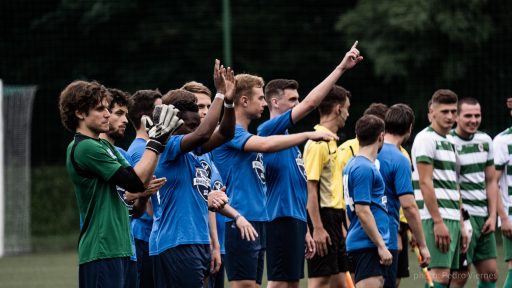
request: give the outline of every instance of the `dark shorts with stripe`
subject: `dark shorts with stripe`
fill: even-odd
[[[180,245],[166,250],[159,254],[154,256],[153,260],[154,266],[154,271],[155,287],[179,287],[202,288],[205,279],[209,274],[211,263],[210,244],[188,244],[186,245]]]
[[[228,281],[253,280],[257,283],[261,285],[264,266],[264,258],[266,247],[266,222],[254,221],[250,221],[257,232],[259,236],[255,241],[247,241],[246,239],[242,239],[240,231],[232,221],[225,223],[225,248],[226,252],[225,259],[225,265]]]
[[[291,282],[298,281],[304,277],[305,238],[307,230],[307,223],[303,221],[290,217],[281,217],[267,223],[267,249],[266,253],[267,265],[267,279],[270,281],[282,281]]]
[[[321,258],[317,253],[313,258],[308,260],[308,277],[321,277],[328,276],[348,271],[348,258],[346,253],[345,238],[343,237],[342,226],[345,221],[345,209],[321,208],[320,213],[321,220],[324,228],[330,237],[332,245],[328,245],[328,254]],[[310,218],[308,216],[308,223],[311,235],[314,231],[313,226]]]
[[[116,258],[109,258],[96,260],[79,265],[79,287],[82,288],[110,287],[117,288],[125,288],[127,275],[129,271],[130,261],[129,257],[118,257]]]

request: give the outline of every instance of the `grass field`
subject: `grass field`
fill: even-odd
[[[48,287],[57,288],[69,288],[78,286],[78,275],[77,256],[75,251],[69,252],[57,252],[49,254],[41,253],[0,258],[0,288],[20,288],[33,287],[44,288]],[[402,283],[401,287],[423,287],[423,277],[417,265],[413,254],[410,252],[411,273],[411,277],[404,279]],[[504,279],[506,275],[506,266],[503,260],[502,247],[498,247],[498,263],[500,276],[497,287],[502,287]],[[472,276],[466,287],[476,287],[476,281],[475,274],[471,273]],[[301,280],[301,287],[307,287],[307,280]],[[262,287],[266,287],[266,280],[264,278]]]

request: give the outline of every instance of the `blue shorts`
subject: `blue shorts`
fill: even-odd
[[[128,274],[130,261],[129,257],[119,257],[115,258],[109,258],[96,260],[79,265],[79,288],[85,288],[92,287],[90,288],[100,287],[125,288],[126,278]]]
[[[136,252],[137,258],[137,271],[138,269],[140,287],[149,288],[154,287],[153,270],[153,256],[149,256],[149,243],[143,240],[135,239]]]
[[[219,270],[217,273],[213,273],[209,275],[208,282],[208,287],[211,288],[224,288],[224,277],[225,271],[224,264],[225,254],[221,254],[221,265]]]
[[[204,280],[209,274],[211,263],[210,244],[188,244],[186,245],[180,245],[166,250],[153,258],[154,268],[155,287],[179,287],[202,288]]]
[[[267,279],[270,281],[285,281],[287,282],[298,281],[304,277],[305,241],[305,237],[307,230],[307,223],[291,217],[281,217],[267,223],[267,248],[266,252],[267,266]]]
[[[266,222],[254,221],[250,221],[257,232],[259,236],[255,241],[248,241],[241,238],[240,230],[234,225],[233,221],[225,222],[225,249],[226,251],[225,260],[226,273],[229,281],[252,280],[261,285],[264,265],[264,257],[266,246]]]
[[[139,280],[137,268],[137,261],[134,261],[130,260],[128,271],[126,278],[126,288],[139,288]]]
[[[395,288],[396,286],[397,273],[398,269],[399,256],[398,250],[389,250],[392,255],[393,259],[392,260],[392,264],[386,268],[386,272],[385,279],[384,288]]]
[[[355,283],[368,278],[373,277],[381,276],[385,277],[387,268],[383,265],[380,264],[380,259],[377,248],[370,248],[366,249],[360,249],[348,252],[349,257],[351,264],[355,271]]]

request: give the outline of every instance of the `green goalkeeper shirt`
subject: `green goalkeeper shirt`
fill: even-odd
[[[78,245],[79,264],[81,264],[100,259],[131,256],[134,252],[132,251],[128,211],[116,189],[116,185],[109,181],[119,168],[131,166],[107,140],[90,138],[81,134],[76,134],[74,139],[67,148],[67,159],[66,164],[68,173],[74,185],[82,225]]]

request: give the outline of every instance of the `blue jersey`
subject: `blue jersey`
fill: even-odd
[[[177,135],[170,138],[161,156],[155,173],[157,177],[166,177],[167,181],[159,192],[160,207],[158,215],[154,213],[154,225],[150,236],[149,255],[156,255],[168,249],[184,244],[210,244],[208,225],[208,211],[207,198],[211,188],[211,165],[206,161],[202,160],[192,152],[182,153],[181,148],[181,141],[185,135]]]
[[[211,168],[211,183],[210,181],[211,190],[219,190],[224,187],[223,181],[217,168],[214,163],[211,159],[211,153],[207,153],[198,157],[203,161],[207,161]],[[216,212],[216,222],[218,238],[220,249],[221,254],[225,254],[225,248],[224,244],[225,234],[225,219],[226,217],[219,212]]]
[[[254,152],[244,152],[244,147],[246,143],[253,135],[237,124],[236,126],[234,138],[230,141],[224,144],[212,151],[215,163],[227,188],[226,192],[230,200],[230,205],[234,208],[249,221],[268,221],[268,217],[266,207],[266,188],[265,169],[263,163],[263,154]]]
[[[412,174],[411,163],[395,145],[387,143],[384,143],[382,149],[378,155],[377,160],[379,163],[378,167],[385,184],[385,194],[387,198],[387,205],[389,221],[389,235],[390,233],[388,249],[398,250],[397,233],[398,235],[399,222],[400,214],[399,216],[400,204],[399,197],[406,194],[413,194],[412,179]]]
[[[301,153],[297,146],[295,146],[278,152],[268,153],[264,154],[264,162],[267,180],[267,212],[271,221],[279,217],[292,217],[302,221],[306,222],[307,186],[304,164]],[[265,122],[258,127],[258,135],[262,136],[281,135],[288,135],[287,129],[293,125],[291,117],[292,111],[291,109],[286,112]]]
[[[116,150],[125,158],[130,165],[134,166],[134,164],[128,152],[123,149],[119,147],[115,146]],[[133,231],[131,230],[132,249],[134,252],[136,251]],[[125,190],[119,187],[116,188],[118,192],[123,198]],[[136,253],[133,253],[133,254],[130,258],[131,261],[137,261]],[[129,204],[129,209],[133,209],[134,208],[130,205]],[[133,223],[133,218],[130,217],[130,218]]]
[[[377,226],[378,230],[387,246],[388,245],[389,237],[388,220],[384,182],[381,175],[374,164],[368,158],[361,156],[354,156],[347,164],[343,171],[343,183],[346,205],[346,209],[350,222],[346,241],[347,251],[351,251],[368,248],[376,248],[376,245],[373,243],[364,230],[355,212],[355,204],[365,205],[369,205]]]
[[[149,242],[149,238],[151,231],[153,220],[153,218],[145,211],[141,217],[132,220],[131,225],[132,229],[135,239],[141,240]],[[133,166],[140,161],[144,152],[145,152],[146,140],[139,138],[135,138],[128,149],[128,153],[131,157],[133,162]]]

